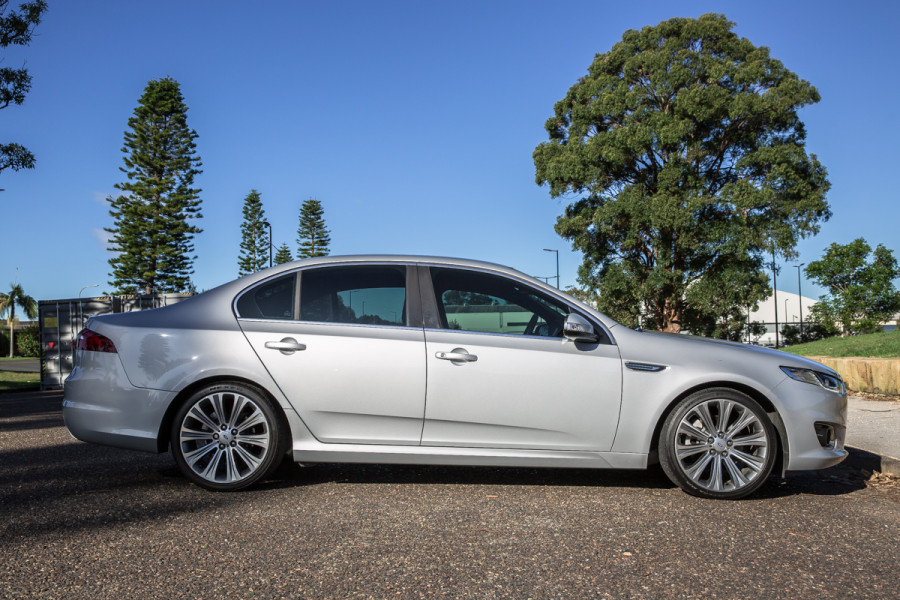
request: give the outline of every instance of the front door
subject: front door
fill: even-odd
[[[523,282],[502,275],[472,270],[434,267],[430,269],[439,322],[425,329],[428,376],[422,445],[443,446],[608,451],[616,434],[621,396],[621,362],[618,349],[604,332],[600,344],[575,343],[562,337],[562,324],[570,308],[559,300]]]

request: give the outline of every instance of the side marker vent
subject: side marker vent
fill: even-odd
[[[625,362],[626,367],[632,370],[644,372],[658,372],[663,371],[666,367],[661,365],[649,364],[645,363],[629,362]]]

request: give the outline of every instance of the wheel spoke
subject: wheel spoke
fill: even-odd
[[[244,408],[249,402],[247,399],[242,396],[236,396],[234,404],[232,408],[231,415],[227,423],[228,427],[231,428],[236,427],[238,418],[239,418]]]
[[[235,448],[227,448],[224,452],[226,460],[226,478],[227,482],[232,482],[240,479],[239,471],[235,463],[234,456],[234,452]]]
[[[695,407],[694,412],[698,415],[702,422],[705,429],[712,435],[716,434],[716,429],[709,411],[709,403],[704,402]]]
[[[700,483],[700,478],[705,469],[712,459],[711,454],[706,454],[705,456],[699,459],[691,466],[685,470],[685,474],[697,483]]]
[[[708,452],[708,446],[698,444],[692,445],[676,444],[676,449],[677,457],[681,460],[702,453]]]
[[[262,461],[262,458],[258,458],[249,452],[239,444],[234,449],[235,453],[239,455],[244,462],[250,467],[251,472],[255,470],[259,466]]]
[[[188,416],[192,417],[207,426],[212,431],[218,430],[218,424],[211,420],[207,414],[200,409],[200,403],[198,403],[190,409]]]
[[[713,456],[712,465],[708,486],[714,491],[721,491],[724,489],[722,468],[722,457],[718,455]]]
[[[203,431],[191,429],[183,427],[180,434],[181,441],[192,440],[212,440],[212,433],[207,431]]]
[[[256,446],[262,448],[268,448],[269,442],[269,435],[267,434],[249,435],[241,435],[236,438],[239,444],[246,444]]]
[[[720,399],[718,402],[718,421],[717,432],[723,432],[726,430],[734,404],[732,401],[725,399]]]
[[[755,415],[747,408],[743,408],[743,412],[738,420],[725,432],[727,437],[731,438],[732,437],[753,423],[757,423],[758,421]]]
[[[218,469],[218,466],[221,460],[223,453],[217,446],[214,446],[215,452],[213,457],[206,466],[204,470],[198,474],[210,481],[215,481],[216,479],[215,475]]]
[[[749,446],[766,447],[768,443],[767,437],[764,431],[759,431],[746,436],[737,437],[732,439],[734,446],[737,447]]]
[[[736,488],[740,488],[746,485],[749,481],[733,461],[731,456],[726,456],[722,461],[725,465],[727,470],[730,475],[735,487]]]
[[[215,413],[216,419],[217,417],[219,425],[226,424],[228,422],[225,416],[224,408],[222,402],[222,394],[215,394],[210,397]]]
[[[748,454],[738,450],[733,450],[731,454],[743,462],[752,470],[756,473],[759,473],[762,469],[765,462],[765,457],[760,457]]]
[[[190,452],[183,453],[183,455],[187,463],[192,466],[212,451],[216,449],[217,444],[211,442]]]
[[[235,424],[235,426],[238,430],[239,434],[245,430],[264,423],[266,422],[265,415],[256,407],[254,407],[254,412],[245,420],[240,423]]]
[[[705,442],[712,434],[708,432],[701,431],[686,421],[682,421],[679,426],[678,433],[686,435],[693,439]]]

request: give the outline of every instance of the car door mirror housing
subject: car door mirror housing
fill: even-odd
[[[570,312],[566,317],[563,329],[564,336],[572,341],[579,342],[595,343],[600,339],[592,324],[579,315]]]

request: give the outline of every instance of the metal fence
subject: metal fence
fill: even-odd
[[[161,307],[179,302],[189,297],[189,294],[154,294],[152,295],[116,296],[39,301],[41,380],[41,389],[57,389],[62,387],[65,379],[71,372],[73,367],[75,338],[90,317],[112,313],[130,312]]]

